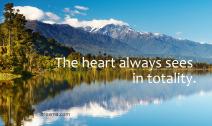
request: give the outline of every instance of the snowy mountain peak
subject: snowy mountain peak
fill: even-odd
[[[101,27],[90,27],[92,26],[78,27],[81,29],[88,32],[97,33],[99,31],[104,29],[105,30],[114,29],[119,30],[117,29],[122,30],[119,28],[127,28],[128,26],[127,25],[119,24],[108,24],[106,25],[105,25]]]
[[[132,28],[128,25],[122,25],[112,24],[108,24],[103,27],[99,28],[93,28],[89,26],[79,28],[81,29],[88,32],[101,34],[109,36],[116,39],[119,39],[127,36],[131,38],[137,38],[135,37],[139,38],[141,37],[156,38],[160,38],[162,37],[175,39],[173,37],[163,34],[157,32],[155,33],[151,32],[137,31]]]
[[[170,36],[164,34],[158,33],[147,32],[139,31],[134,30],[134,29],[127,25],[120,25],[112,24],[108,24],[101,28],[96,28],[86,27],[80,28],[88,32],[100,34],[112,37],[112,38],[124,41],[135,41],[143,39],[145,40],[154,39],[169,40],[173,40],[174,38]]]

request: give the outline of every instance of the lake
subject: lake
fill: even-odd
[[[27,126],[109,126],[130,126],[128,125],[139,126],[143,125],[148,126],[153,126],[157,125],[166,126],[212,126],[212,73],[205,71],[182,72],[193,76],[197,83],[188,86],[179,84],[149,84],[145,81],[141,84],[132,84],[131,71],[117,71],[105,70],[103,71],[74,72],[68,71],[52,72],[48,72],[38,76],[33,77],[27,80],[19,79],[11,81],[0,82],[0,125],[13,126],[18,126],[22,125]],[[160,72],[156,71],[151,73],[156,75],[164,73],[172,75],[173,71],[164,71]]]

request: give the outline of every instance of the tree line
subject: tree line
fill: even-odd
[[[50,39],[46,38],[38,33],[26,28],[25,25],[27,21],[24,15],[20,14],[18,9],[14,9],[14,7],[13,3],[7,3],[4,8],[3,15],[4,15],[4,19],[3,23],[0,24],[0,72],[9,72],[16,73],[20,74],[26,72],[34,72],[42,70],[46,68],[51,62],[51,57],[56,56],[67,56],[71,53],[74,52],[73,48],[64,46],[53,39]]]

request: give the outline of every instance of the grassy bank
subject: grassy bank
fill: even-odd
[[[8,73],[0,73],[0,81],[11,80],[18,78],[21,78],[21,75],[14,74]]]

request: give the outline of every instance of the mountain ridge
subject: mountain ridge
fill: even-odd
[[[27,28],[31,29],[36,32],[40,32],[43,35],[48,38],[53,38],[59,42],[72,47],[77,51],[78,51],[84,54],[89,53],[94,54],[98,54],[99,52],[103,53],[114,54],[136,54],[136,49],[133,48],[129,46],[125,43],[120,42],[120,41],[104,35],[90,33],[80,29],[77,29],[68,25],[64,24],[52,24],[54,25],[44,23],[37,21],[28,21],[26,25]],[[125,48],[129,49],[127,50],[123,49]]]
[[[196,56],[201,57],[204,55],[208,58],[212,58],[212,45],[208,44],[200,44],[200,43],[189,40],[183,39],[178,39],[164,34],[148,32],[139,32],[133,29],[128,26],[121,26],[110,24],[96,31],[93,32],[100,34],[101,34],[112,37],[112,38],[117,39],[135,48],[143,50],[142,54],[148,54],[151,50],[152,54],[159,54],[164,55],[169,54],[170,56],[172,55],[187,56]]]
[[[173,37],[164,34],[148,32],[140,32],[133,29],[129,26],[123,25],[118,25],[110,24],[98,29],[92,29],[88,27],[82,27],[76,28],[66,24],[47,24],[37,21],[28,21],[26,27],[34,31],[39,32],[43,35],[48,38],[53,38],[58,41],[68,46],[72,46],[75,50],[85,54],[89,53],[94,54],[98,54],[99,52],[106,53],[111,55],[120,56],[134,56],[169,57],[180,58],[184,57],[186,58],[190,57],[197,60],[200,59],[212,59],[212,45],[208,44],[201,44],[193,41],[177,39]]]

